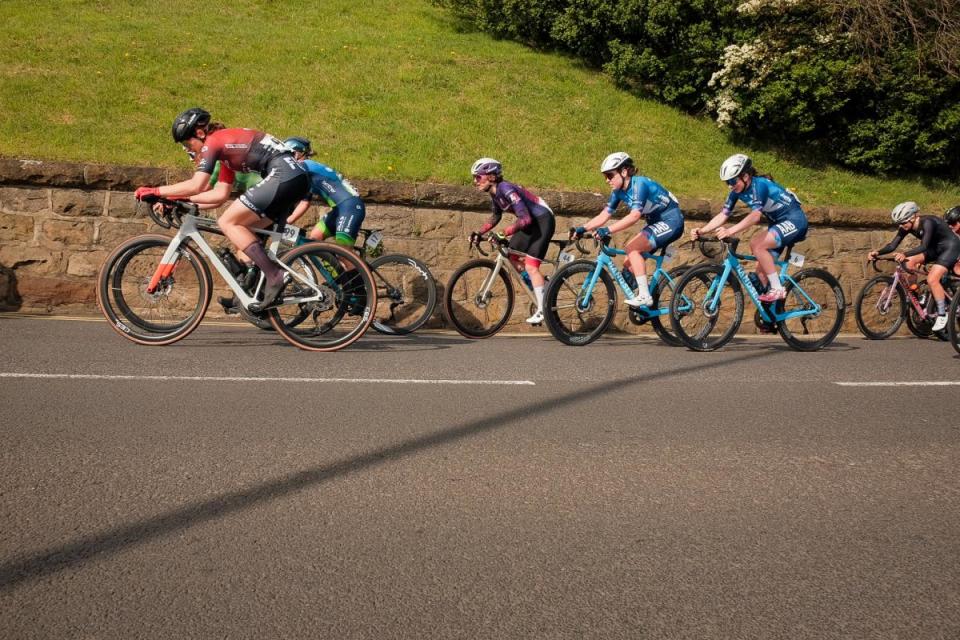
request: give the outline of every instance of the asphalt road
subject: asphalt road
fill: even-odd
[[[960,386],[841,386],[845,383],[960,381],[960,360],[946,344],[908,339],[872,342],[846,335],[824,353],[795,354],[775,338],[739,339],[720,352],[703,354],[662,346],[651,338],[605,338],[586,348],[568,348],[546,337],[500,337],[477,342],[438,332],[399,339],[370,335],[346,350],[331,354],[303,353],[267,333],[243,326],[207,325],[176,345],[146,348],[124,341],[101,322],[0,317],[0,638],[960,638]]]

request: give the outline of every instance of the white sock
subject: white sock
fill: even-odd
[[[637,293],[638,297],[649,296],[650,294],[648,286],[647,276],[643,275],[644,276],[636,276],[638,287]]]
[[[777,272],[767,274],[766,273],[770,289],[779,289],[783,288],[781,283]]]
[[[543,304],[544,288],[543,286],[536,286],[533,290],[537,303],[537,311],[542,311]]]

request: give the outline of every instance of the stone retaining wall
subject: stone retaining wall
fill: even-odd
[[[138,209],[131,190],[142,184],[164,184],[189,177],[187,171],[134,167],[118,167],[0,158],[0,310],[58,314],[96,314],[94,282],[99,266],[112,248],[133,235],[160,231]],[[455,268],[467,260],[467,236],[488,217],[489,198],[469,187],[423,183],[355,181],[369,207],[365,227],[384,229],[386,250],[414,255],[427,263],[441,287]],[[796,247],[811,263],[825,268],[839,277],[850,304],[868,274],[863,258],[866,252],[885,243],[893,235],[885,211],[808,208],[807,213],[813,225],[806,241]],[[598,213],[606,201],[601,194],[539,190],[558,215],[557,233]],[[721,202],[680,199],[688,219],[704,221],[720,209]],[[678,253],[677,264],[703,260],[687,247]],[[525,330],[526,305],[514,313],[513,328]],[[616,325],[636,332],[620,312]],[[315,221],[318,211],[313,207],[304,223]],[[443,325],[439,309],[431,326]],[[853,329],[852,313],[848,318],[847,329]],[[751,331],[752,323],[744,322],[744,331]],[[615,238],[621,244],[628,236]]]

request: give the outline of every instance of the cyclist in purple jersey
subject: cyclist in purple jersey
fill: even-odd
[[[510,211],[516,215],[516,221],[505,229],[502,238],[510,237],[510,249],[527,254],[523,265],[519,265],[519,259],[511,254],[510,258],[518,272],[524,270],[528,276],[534,292],[538,307],[534,314],[525,321],[531,324],[539,324],[543,322],[542,308],[545,279],[540,270],[541,261],[545,256],[555,229],[555,221],[553,212],[544,200],[523,187],[504,180],[502,174],[502,164],[491,158],[481,158],[474,163],[471,169],[476,189],[489,193],[492,200],[492,216],[474,236],[482,235],[495,227],[500,221],[504,211]]]
[[[637,293],[624,302],[634,308],[651,305],[653,301],[647,282],[646,267],[642,253],[665,247],[683,235],[684,219],[677,200],[668,190],[654,180],[638,174],[633,160],[626,152],[616,152],[607,156],[602,163],[600,169],[612,191],[609,201],[602,212],[582,226],[572,229],[572,235],[577,236],[588,230],[595,229],[598,236],[605,236],[630,227],[641,219],[646,219],[647,225],[626,244],[627,257],[626,261],[637,282]],[[604,226],[609,221],[620,202],[626,203],[630,211],[626,216],[608,227]]]
[[[757,233],[750,239],[750,247],[757,261],[757,274],[762,284],[769,285],[769,290],[758,297],[765,304],[786,298],[786,291],[779,278],[774,258],[780,249],[805,239],[808,228],[808,222],[797,198],[792,192],[773,181],[769,176],[758,175],[749,157],[743,154],[736,154],[726,159],[721,167],[720,176],[730,190],[724,208],[704,226],[691,232],[692,239],[697,240],[700,234],[715,230],[717,237],[721,239],[733,236],[750,226],[760,223],[765,218],[770,222],[766,233]],[[747,204],[752,210],[745,218],[728,228],[722,226],[728,219],[738,200]]]
[[[899,204],[891,211],[891,218],[894,224],[898,225],[898,233],[887,245],[868,254],[868,259],[873,259],[880,255],[893,251],[908,234],[920,239],[920,245],[905,252],[897,252],[893,258],[899,262],[905,262],[909,268],[915,270],[926,263],[928,270],[926,281],[937,304],[937,317],[932,328],[934,332],[943,330],[947,326],[946,294],[941,280],[960,258],[960,238],[948,225],[947,221],[932,215],[920,215],[919,208],[915,202],[908,201]]]

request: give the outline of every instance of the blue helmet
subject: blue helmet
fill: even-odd
[[[286,146],[292,150],[303,154],[308,157],[315,155],[312,149],[310,140],[302,137],[290,137],[284,141]]]

